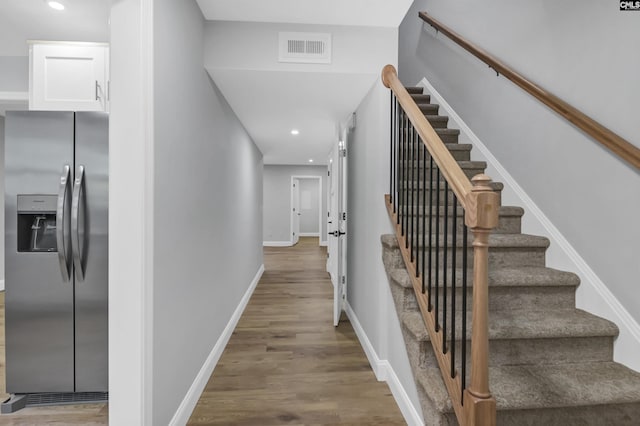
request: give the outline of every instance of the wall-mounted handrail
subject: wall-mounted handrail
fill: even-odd
[[[640,149],[569,104],[521,75],[484,50],[469,41],[425,12],[419,12],[419,17],[427,23],[494,69],[497,73],[502,75],[546,105],[580,129],[613,152],[636,169],[640,169]]]
[[[394,67],[388,64],[382,71],[382,81],[391,91],[390,189],[385,198],[390,217],[395,226],[396,236],[430,340],[458,421],[462,426],[496,426],[496,402],[489,389],[488,306],[488,260],[489,234],[498,225],[499,195],[492,190],[490,177],[481,174],[469,179],[401,82]],[[467,229],[473,233],[473,287],[471,332],[470,381],[466,387],[466,314],[467,258],[468,254]],[[456,270],[462,274],[462,333],[456,337]],[[463,210],[462,246],[458,246],[457,229],[457,210],[458,202]],[[458,339],[461,345],[459,358],[455,358]],[[461,251],[462,263],[457,262],[457,251]],[[452,294],[448,305],[447,293]],[[456,361],[461,361],[459,370]]]

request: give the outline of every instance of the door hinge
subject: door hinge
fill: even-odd
[[[346,157],[347,155],[347,151],[346,149],[342,149],[340,150],[340,154],[342,157]]]
[[[342,284],[345,284],[346,282],[346,277],[344,276],[342,276],[341,279]]]
[[[347,216],[346,212],[343,212],[342,216],[342,220],[345,221],[346,221],[347,217]]]
[[[327,174],[328,178],[330,175],[330,171],[328,171]]]

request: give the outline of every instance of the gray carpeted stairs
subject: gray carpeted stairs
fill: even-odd
[[[545,253],[549,243],[546,238],[521,233],[520,223],[524,210],[518,207],[502,206],[498,227],[490,237],[489,279],[490,341],[490,386],[497,403],[497,424],[519,426],[535,425],[600,426],[640,425],[640,374],[613,361],[613,342],[619,331],[615,324],[575,308],[575,292],[580,279],[574,274],[545,267]],[[384,234],[381,238],[384,262],[419,394],[426,426],[458,425],[438,367],[395,236]],[[486,166],[483,162],[469,161],[471,145],[458,144],[458,130],[446,128],[448,119],[438,114],[438,105],[432,104],[421,88],[408,88],[412,96],[468,176],[483,172]],[[471,309],[471,285],[468,286],[469,310]],[[461,283],[456,281],[456,293],[462,293]],[[494,189],[500,192],[502,185],[495,182]],[[422,215],[421,209],[415,208],[413,214]],[[457,325],[462,321],[459,311]]]

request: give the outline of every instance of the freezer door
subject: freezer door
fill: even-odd
[[[6,390],[10,393],[61,392],[74,391],[74,361],[73,282],[64,279],[58,252],[62,248],[54,242],[58,231],[63,232],[65,241],[69,235],[68,223],[68,210],[59,215],[63,223],[57,223],[56,208],[66,165],[72,174],[73,160],[74,114],[65,112],[10,112],[6,113],[5,126],[5,272]],[[63,198],[61,207],[68,206],[68,198]],[[22,214],[18,215],[19,193]],[[62,197],[71,196],[67,190]],[[18,242],[18,228],[22,238]]]
[[[108,114],[99,112],[76,112],[75,173],[71,220],[75,279],[75,328],[76,392],[108,391]]]

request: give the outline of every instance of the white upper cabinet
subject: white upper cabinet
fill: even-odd
[[[30,110],[103,111],[108,111],[108,70],[109,48],[107,44],[63,42],[30,42],[29,106]]]

